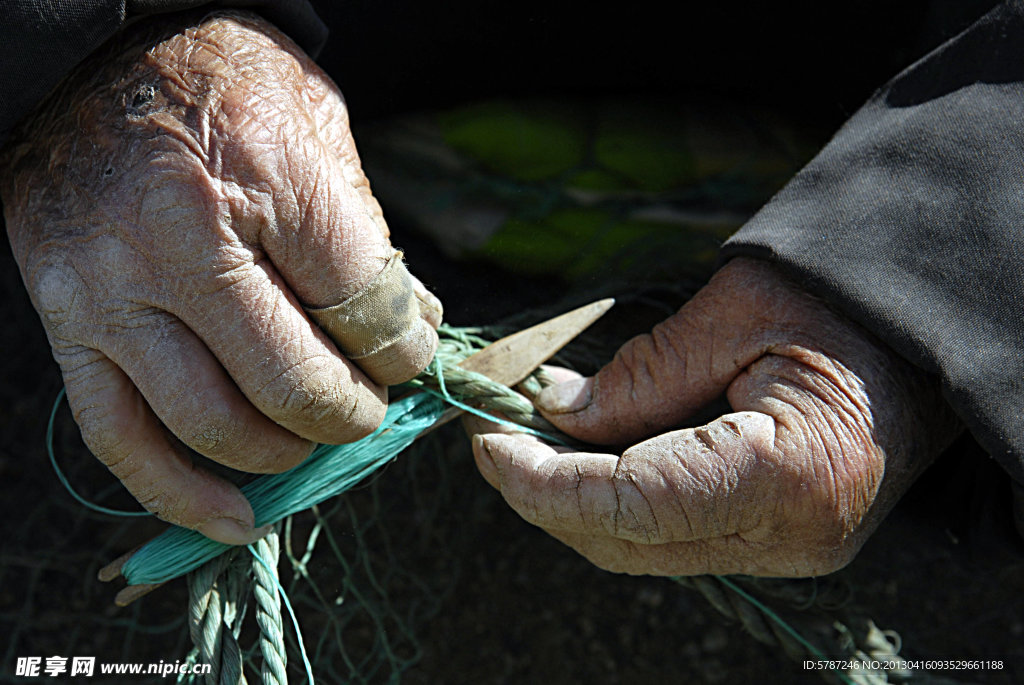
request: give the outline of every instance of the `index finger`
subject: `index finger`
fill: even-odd
[[[286,38],[265,22],[225,18],[216,20],[220,50],[199,50],[187,68],[224,83],[208,124],[211,131],[202,158],[214,160],[210,182],[205,182],[205,169],[198,175],[216,204],[212,213],[230,219],[230,226],[218,226],[217,235],[228,227],[245,249],[268,259],[296,299],[307,309],[320,312],[346,306],[347,300],[363,297],[342,317],[313,315],[345,356],[376,384],[389,385],[411,379],[429,363],[438,340],[432,326],[419,315],[421,299],[400,261],[393,265],[393,252],[378,204],[369,201],[369,191],[356,156],[335,149],[339,132],[346,126],[322,129],[317,116],[320,106],[345,110],[337,91],[310,90],[309,74],[320,73],[313,61]],[[374,302],[366,302],[365,290],[375,284],[384,292]],[[399,278],[381,280],[381,275],[395,272]],[[352,338],[352,328],[366,334]]]

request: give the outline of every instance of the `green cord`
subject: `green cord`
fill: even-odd
[[[286,592],[269,563],[258,554],[253,544],[248,544],[247,548],[259,564],[260,564],[267,570],[274,582],[276,588],[283,601],[288,612],[296,632],[296,636],[309,684],[310,685],[315,685],[312,669],[304,644],[304,642],[297,618]]]
[[[447,390],[444,375],[443,364],[439,355],[431,363],[435,366],[440,393],[424,386],[423,390],[442,398],[448,403],[462,410],[494,423],[535,436],[549,442],[553,442],[562,446],[571,447],[570,443],[555,435],[534,429],[528,426],[524,426],[492,415],[480,409],[473,407],[454,398]]]
[[[46,446],[50,461],[58,479],[72,497],[88,509],[101,513],[117,516],[130,517],[152,516],[152,512],[144,511],[131,511],[115,510],[95,504],[87,500],[76,492],[66,477],[59,465],[56,458],[53,443],[55,417],[60,405],[61,400],[66,396],[66,389],[62,387],[55,400],[50,414],[46,432]]]
[[[320,445],[303,463],[283,473],[262,476],[242,487],[242,491],[253,507],[256,526],[272,524],[350,489],[397,456],[443,415],[449,404],[480,415],[489,420],[508,424],[520,430],[526,430],[517,424],[503,421],[452,398],[441,381],[442,394],[431,392],[413,394],[391,403],[379,428],[370,435],[358,441],[344,445]],[[130,584],[160,583],[184,574],[227,550],[229,546],[213,541],[194,531],[175,526],[142,547],[124,565],[121,572]],[[438,379],[443,378],[443,368],[435,357]],[[541,434],[542,438],[554,440],[554,436]]]

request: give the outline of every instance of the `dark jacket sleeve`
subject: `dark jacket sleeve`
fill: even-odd
[[[37,104],[66,74],[128,21],[149,14],[184,10],[209,4],[203,0],[3,0],[0,4],[2,19],[0,23],[0,146],[5,142],[15,124]],[[219,6],[233,6],[257,11],[286,32],[309,53],[315,55],[326,41],[327,29],[306,0],[228,0],[215,3]]]
[[[946,397],[977,439],[1019,484],[1024,482],[1024,2],[1010,2],[996,8],[964,32],[914,64],[873,95],[812,162],[724,246],[724,257],[747,255],[771,259],[871,331],[914,364],[940,376]]]

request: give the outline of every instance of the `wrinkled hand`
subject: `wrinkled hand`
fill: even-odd
[[[279,472],[303,460],[316,442],[344,443],[376,429],[387,405],[384,385],[407,380],[428,364],[434,350],[441,305],[414,280],[407,288],[422,314],[386,358],[351,363],[301,308],[334,306],[358,292],[380,272],[393,253],[386,226],[360,167],[340,92],[306,55],[267,22],[241,14],[220,14],[191,26],[150,25],[96,56],[67,80],[4,152],[0,183],[9,234],[17,261],[62,370],[71,407],[87,444],[144,506],[162,518],[229,543],[242,543],[258,537],[250,505],[235,486],[194,466],[183,444],[225,465],[250,472]]]
[[[913,480],[961,429],[941,397],[937,382],[782,277],[772,266],[754,260],[734,259],[682,309],[651,332],[628,342],[594,378],[581,378],[548,388],[535,401],[546,417],[566,433],[596,444],[622,444],[656,435],[616,455],[581,453],[549,446],[530,436],[495,433],[473,437],[478,469],[518,513],[610,571],[664,575],[731,574],[806,576],[828,573],[846,565]],[[734,411],[704,426],[666,432],[724,393]]]

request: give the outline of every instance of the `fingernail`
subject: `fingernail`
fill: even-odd
[[[486,481],[496,489],[500,489],[500,481],[497,468],[494,462],[485,439],[482,435],[474,435],[472,439],[473,453],[479,471]]]
[[[542,410],[552,413],[571,413],[580,411],[592,403],[592,392],[594,381],[592,377],[583,377],[545,388],[536,398],[535,405]]]
[[[195,529],[210,539],[230,545],[245,545],[254,542],[268,534],[273,526],[268,525],[258,528],[254,528],[237,519],[226,517],[208,520]]]
[[[443,306],[440,300],[424,288],[422,291],[417,290],[416,294],[419,301],[420,316],[435,328],[443,321]]]

